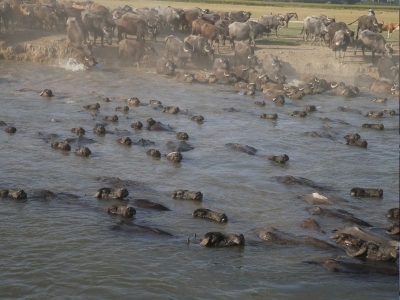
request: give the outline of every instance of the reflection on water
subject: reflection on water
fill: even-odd
[[[5,298],[53,298],[57,297],[90,299],[107,298],[132,298],[132,293],[139,298],[236,298],[316,298],[344,299],[354,294],[356,298],[389,299],[397,295],[396,279],[375,275],[347,275],[330,273],[318,266],[304,262],[347,256],[339,250],[322,250],[307,246],[282,246],[266,244],[257,237],[257,230],[266,227],[275,227],[295,235],[312,236],[330,242],[329,235],[332,228],[353,225],[333,218],[313,216],[328,234],[322,234],[301,228],[299,223],[312,216],[305,210],[311,206],[297,197],[317,190],[306,186],[284,186],[272,177],[288,175],[305,177],[326,188],[319,193],[339,198],[332,207],[346,210],[377,227],[391,226],[384,216],[389,208],[398,206],[398,116],[385,115],[377,120],[362,116],[369,111],[398,108],[398,101],[392,97],[384,104],[371,102],[375,96],[363,90],[362,97],[351,100],[327,95],[308,96],[303,100],[288,100],[284,106],[276,106],[269,100],[263,108],[253,103],[264,100],[261,94],[251,97],[236,95],[232,88],[219,85],[179,84],[145,69],[101,69],[75,72],[67,68],[3,62],[0,77],[0,120],[17,128],[16,135],[0,134],[0,153],[1,157],[0,188],[22,188],[30,195],[40,189],[76,195],[47,200],[30,198],[26,201],[0,200],[0,227],[3,237],[0,249],[0,297]],[[160,212],[138,208],[133,223],[172,232],[173,237],[163,236],[128,225],[116,231],[114,226],[121,219],[107,215],[106,208],[112,204],[119,204],[118,200],[98,200],[92,197],[98,188],[108,186],[98,178],[118,177],[128,181],[129,199],[144,198],[167,205],[172,211]],[[198,245],[199,239],[207,230],[244,234],[246,242],[245,248],[205,249]],[[88,159],[77,156],[72,151],[65,153],[51,148],[49,143],[77,137],[70,129],[82,126],[86,132],[84,137],[94,142],[85,144],[93,153]],[[183,161],[177,165],[166,159],[168,141],[176,141],[175,134],[181,131],[189,133],[188,143],[195,149],[183,153]],[[229,219],[227,225],[191,218],[192,211],[201,207],[226,213]],[[162,154],[161,159],[154,159],[145,154],[150,147],[128,146],[117,143],[117,139],[127,135],[134,141],[149,139]],[[357,186],[384,189],[384,199],[359,199],[348,196],[350,189]],[[175,188],[202,191],[204,198],[202,203],[172,199],[171,195]],[[148,118],[170,125],[174,132],[166,132],[132,129],[130,124],[140,121],[145,125]],[[368,143],[367,149],[344,145],[343,135],[358,132]],[[114,109],[127,103],[114,97],[139,97],[141,104],[125,113]],[[179,106],[181,113],[174,115],[164,113],[149,103],[151,99],[161,100],[164,106]],[[304,118],[291,118],[290,113],[310,104],[318,106],[317,111]],[[236,152],[226,147],[226,143],[238,143],[256,148],[256,155]],[[279,165],[267,159],[267,155],[279,155],[285,153],[291,158],[286,165]],[[361,128],[363,123],[384,123],[384,131]],[[91,129],[100,122],[106,125],[106,135],[96,135]],[[49,99],[39,97],[37,92],[45,88],[51,88],[55,96]],[[359,109],[363,114],[337,111],[339,105]],[[268,120],[257,117],[262,113],[278,113],[278,120]],[[330,133],[330,138],[310,137],[307,132]],[[84,110],[83,105],[100,103],[99,111]],[[190,119],[196,115],[205,116],[204,124],[199,124]],[[102,117],[118,115],[118,122],[105,122]],[[73,150],[82,142],[76,141],[70,144]],[[223,109],[232,107],[239,110],[233,113]],[[25,92],[17,92],[23,88],[31,89]],[[107,96],[112,102],[102,102]],[[191,243],[185,244],[190,235]]]

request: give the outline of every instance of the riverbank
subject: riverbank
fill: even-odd
[[[334,57],[334,53],[325,45],[321,46],[317,43],[311,44],[302,42],[300,36],[292,35],[293,29],[280,29],[278,39],[271,35],[267,38],[257,40],[255,51],[256,55],[261,58],[268,53],[278,56],[284,63],[283,75],[291,75],[308,73],[326,77],[352,77],[358,74],[368,74],[377,77],[377,67],[371,64],[371,54],[367,52],[367,56],[363,58],[361,53],[354,57],[353,47],[349,47],[344,64],[339,64]],[[0,42],[0,59],[23,61],[27,61],[50,64],[57,63],[61,60],[67,60],[71,57],[72,49],[69,45],[65,30],[57,32],[23,29],[17,29],[4,33]],[[94,54],[103,66],[116,67],[126,66],[126,63],[119,62],[117,58],[118,46],[115,42],[110,46],[106,45],[101,48],[98,44],[94,49]],[[158,37],[158,42],[153,44],[160,57],[165,50],[164,38],[167,34],[163,34]],[[233,52],[228,44],[220,47],[220,56],[233,58]],[[146,63],[142,64],[141,68],[147,67],[154,68],[157,57],[151,59]],[[188,71],[198,69],[204,70],[204,65],[196,66],[188,63]],[[394,44],[395,56],[398,60],[398,45]],[[177,35],[183,39],[188,34],[178,33]]]

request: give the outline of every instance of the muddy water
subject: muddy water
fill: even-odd
[[[399,193],[398,178],[398,116],[385,115],[377,120],[363,116],[370,110],[398,109],[398,100],[390,97],[385,105],[370,101],[376,96],[364,91],[358,99],[347,99],[326,95],[310,96],[300,101],[287,100],[286,106],[278,107],[268,101],[265,107],[256,106],[253,102],[264,100],[260,94],[250,97],[237,95],[230,87],[219,85],[180,84],[146,70],[102,68],[76,72],[59,67],[25,63],[2,62],[0,72],[0,119],[18,128],[15,135],[0,133],[0,188],[22,188],[29,194],[26,202],[0,198],[0,229],[2,236],[0,247],[0,297],[24,299],[128,299],[132,298],[163,299],[225,299],[229,298],[282,299],[390,299],[398,296],[397,278],[378,275],[348,275],[329,272],[317,265],[305,263],[330,258],[346,259],[345,252],[316,249],[310,246],[281,246],[264,243],[257,237],[257,229],[274,227],[298,236],[312,236],[330,242],[329,236],[332,229],[353,224],[330,218],[313,216],[327,233],[323,234],[300,228],[300,223],[311,216],[306,209],[312,206],[297,197],[317,190],[306,186],[286,186],[276,181],[273,176],[293,175],[307,178],[324,187],[320,193],[337,198],[331,208],[344,209],[379,228],[391,226],[384,214],[389,208],[398,206]],[[134,219],[121,227],[115,226],[122,219],[109,216],[105,211],[109,205],[122,202],[92,198],[98,188],[109,186],[98,178],[118,177],[126,182],[124,186],[130,191],[129,199],[145,198],[168,206],[172,211],[160,212],[138,208]],[[174,140],[177,131],[186,131],[195,150],[184,152],[181,164],[173,164],[164,157],[157,161],[146,155],[147,147],[135,146],[127,147],[115,142],[119,137],[128,136],[134,141],[144,138],[153,141],[163,155],[169,153],[165,142]],[[77,137],[70,131],[74,127],[83,127],[86,131],[85,138],[93,140],[88,146],[92,152],[91,158],[84,158],[52,149],[49,142]],[[199,237],[209,231],[245,234],[246,246],[239,248],[206,249],[198,245]],[[199,206],[228,214],[229,222],[223,225],[191,217],[191,213]],[[134,131],[129,125],[140,120],[143,124],[149,117],[171,126],[175,132]],[[355,186],[381,188],[385,191],[383,199],[362,199],[349,197],[349,190]],[[205,195],[202,204],[172,199],[170,194],[176,189],[199,190]],[[147,105],[151,98],[189,111],[185,114],[170,115]],[[97,136],[91,131],[95,124],[103,122],[102,117],[115,114],[120,118],[117,123],[108,123],[106,136]],[[356,132],[368,142],[368,149],[345,146],[343,135]],[[130,108],[128,113],[116,112],[115,107],[126,105],[117,96],[140,98],[142,105]],[[256,156],[235,152],[225,147],[226,143],[241,143],[257,148]],[[304,118],[291,117],[290,112],[302,109],[307,104],[316,105],[318,110]],[[51,201],[31,197],[39,189],[48,189],[61,196]],[[18,92],[22,87],[38,90],[50,87],[56,96],[45,100],[34,91]],[[266,155],[288,154],[291,160],[285,165],[278,165],[266,159]],[[384,123],[385,130],[381,131],[361,128],[362,123]],[[132,224],[157,228],[172,233],[172,237],[145,230]],[[83,105],[99,102],[101,107],[97,113],[83,110]],[[262,113],[278,113],[278,119],[274,121],[257,118]],[[331,139],[306,136],[311,131],[330,133]],[[338,106],[349,106],[362,112],[339,112]],[[189,117],[202,114],[206,120],[199,125]],[[235,107],[238,112],[228,112],[222,109]],[[112,100],[108,104],[101,101],[106,96]],[[51,134],[58,134],[52,139],[46,139]],[[185,243],[190,235],[191,244]]]

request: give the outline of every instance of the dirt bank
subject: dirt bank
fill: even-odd
[[[312,45],[301,42],[299,36],[287,37],[287,43],[282,43],[271,36],[265,40],[261,40],[256,47],[256,54],[261,59],[267,52],[278,56],[284,63],[284,69],[282,73],[286,75],[291,75],[303,73],[309,73],[314,74],[328,78],[350,78],[358,74],[368,74],[377,77],[377,68],[371,64],[371,54],[367,51],[367,55],[364,59],[361,53],[354,57],[353,47],[349,47],[344,64],[340,64],[334,58],[333,52],[326,46]],[[0,59],[25,61],[29,61],[43,63],[57,63],[59,60],[71,58],[72,49],[69,45],[65,30],[61,32],[42,31],[22,29],[18,29],[13,31],[9,31],[0,35]],[[112,46],[94,47],[94,54],[103,66],[120,66],[125,65],[117,62],[117,49],[118,45],[115,42]],[[167,35],[161,35],[158,39],[154,46],[159,55],[163,55],[164,51],[164,37]],[[233,56],[233,52],[228,45],[220,47],[220,56],[229,57]],[[398,60],[398,44],[394,46],[395,54],[394,58]],[[195,66],[190,64],[189,67],[195,69],[204,69],[204,66]],[[143,64],[142,67],[154,65],[154,59],[147,64]],[[186,35],[184,34],[177,34],[182,38]]]

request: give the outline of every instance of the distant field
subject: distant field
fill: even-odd
[[[358,6],[319,4],[314,4],[290,3],[280,2],[266,3],[262,1],[225,0],[206,0],[203,2],[190,2],[184,1],[180,2],[164,1],[117,0],[98,0],[97,2],[109,7],[127,4],[133,7],[141,7],[170,6],[178,8],[189,8],[196,7],[207,8],[214,11],[222,11],[243,10],[252,12],[252,19],[257,19],[260,15],[267,14],[271,14],[291,12],[295,12],[299,15],[299,20],[303,20],[307,15],[314,14],[325,14],[329,16],[335,16],[336,20],[349,23],[357,19],[359,15],[367,14],[368,10],[371,6]],[[375,10],[378,21],[395,22],[399,22],[399,14],[398,7],[394,6],[372,6]],[[219,2],[218,4],[208,2]],[[240,4],[245,2],[246,5]]]

